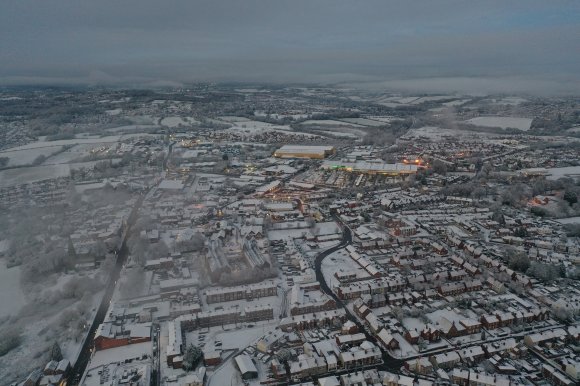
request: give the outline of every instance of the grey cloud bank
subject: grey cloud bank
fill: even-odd
[[[344,1],[178,1],[165,2],[145,0],[79,2],[22,0],[17,2],[7,1],[0,5],[0,84],[68,84],[173,85],[195,81],[302,82],[347,82],[370,87],[385,86],[419,91],[444,90],[473,91],[482,87],[486,92],[505,91],[559,93],[574,93],[580,83],[580,49],[580,4],[573,1],[487,1],[479,2],[447,1],[415,1],[411,2],[377,1],[350,2]]]

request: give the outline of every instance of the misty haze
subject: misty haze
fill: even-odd
[[[0,4],[0,386],[193,386],[274,385],[328,386],[545,385],[580,385],[580,3],[573,1],[333,1],[199,0],[165,2],[146,0],[76,2],[19,0]]]

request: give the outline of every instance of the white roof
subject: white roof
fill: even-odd
[[[178,180],[162,180],[158,187],[159,189],[163,189],[178,190],[183,189],[183,182]]]
[[[248,373],[249,372],[253,372],[257,373],[258,371],[255,365],[252,360],[248,355],[244,354],[235,357],[235,359],[238,368],[242,374]]]

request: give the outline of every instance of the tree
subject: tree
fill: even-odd
[[[107,249],[106,244],[102,241],[97,241],[91,248],[91,253],[93,257],[100,260],[105,258],[107,253]]]
[[[0,332],[0,358],[6,354],[20,345],[22,338],[20,332],[18,328],[13,326],[11,326],[6,329]]]
[[[68,236],[67,256],[67,265],[66,263],[67,268],[74,268],[75,265],[77,260],[77,256],[75,248],[71,238],[69,237]]]
[[[564,194],[563,199],[568,202],[570,206],[578,202],[578,198],[576,193],[572,191],[566,191]]]
[[[187,348],[187,349],[183,357],[183,366],[186,371],[190,371],[196,368],[196,367],[202,358],[203,354],[200,348],[191,344]]]
[[[530,212],[534,215],[540,217],[544,217],[548,215],[548,211],[544,208],[537,206],[530,208]]]
[[[554,280],[560,277],[562,273],[560,266],[554,264],[544,263],[533,261],[528,269],[527,274],[545,282],[549,282]]]
[[[522,238],[530,236],[526,228],[522,227],[518,227],[514,232],[514,236]]]
[[[204,247],[205,243],[205,238],[201,233],[197,232],[192,237],[190,240],[182,240],[177,243],[177,247],[180,251],[185,252],[197,252],[201,251]]]
[[[530,266],[530,261],[528,257],[524,254],[520,252],[513,251],[512,250],[510,258],[509,256],[508,266],[512,269],[522,272],[526,272]]]
[[[55,341],[51,349],[51,353],[50,356],[51,360],[58,361],[62,360],[64,358],[63,357],[60,346],[57,341]]]
[[[432,166],[433,172],[442,175],[446,175],[447,173],[447,165],[443,162],[439,160],[434,160]]]
[[[421,351],[425,350],[428,346],[427,342],[421,337],[419,337],[418,341],[417,345],[418,344],[419,351]]]
[[[121,285],[120,290],[121,293],[124,298],[129,298],[137,296],[140,294],[144,286],[145,278],[145,271],[141,268],[136,268],[129,271]]]
[[[32,165],[35,166],[41,165],[46,159],[47,158],[46,156],[41,154],[41,155],[38,156],[33,160]]]

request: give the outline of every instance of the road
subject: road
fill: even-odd
[[[141,196],[137,201],[129,217],[126,230],[122,242],[121,246],[117,252],[116,261],[108,280],[103,297],[95,317],[91,325],[78,357],[67,379],[67,385],[78,385],[91,357],[91,353],[93,346],[93,338],[98,327],[104,320],[122,268],[127,258],[129,251],[126,242],[131,227],[134,223],[136,219],[138,211],[145,196]]]
[[[344,302],[331,290],[326,281],[322,272],[321,266],[324,259],[333,253],[344,248],[352,243],[352,234],[350,230],[347,226],[343,226],[343,236],[340,244],[322,252],[315,257],[315,271],[317,280],[320,284],[321,290],[335,300],[337,306],[343,308],[346,312],[347,318],[357,325],[360,331],[365,333],[367,339],[381,347],[378,343],[376,337],[368,332],[363,324],[359,321],[357,317],[351,313]],[[398,371],[405,361],[391,357],[386,351],[381,348],[383,355],[383,364],[377,367],[382,370],[393,371]],[[340,223],[339,219],[335,217],[335,220]]]

